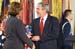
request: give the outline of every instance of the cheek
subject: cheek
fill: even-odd
[[[43,14],[43,11],[40,11],[40,14]]]
[[[24,11],[20,11],[19,14],[22,14],[23,12]]]
[[[41,10],[37,11],[40,13],[41,13]]]
[[[72,18],[70,19],[73,19],[73,15],[69,16]]]
[[[35,11],[38,13],[38,10]]]

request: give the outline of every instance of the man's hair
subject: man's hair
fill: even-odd
[[[40,4],[43,8],[44,10],[45,8],[48,13],[49,11],[49,5],[42,2],[41,2],[37,4]]]
[[[72,10],[68,9],[64,11],[64,16],[66,17],[70,14]]]

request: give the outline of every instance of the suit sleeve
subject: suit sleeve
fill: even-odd
[[[17,34],[20,40],[24,43],[27,43],[32,49],[33,43],[28,37],[27,37],[25,33],[25,29],[23,24],[22,21],[18,20],[16,23]]]
[[[59,23],[57,19],[56,18],[52,20],[52,24],[51,29],[50,31],[49,28],[47,32],[49,33],[47,33],[42,36],[41,37],[41,41],[47,41],[52,39],[56,40],[58,38],[59,32]]]

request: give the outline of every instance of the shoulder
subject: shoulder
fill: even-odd
[[[50,20],[59,20],[54,16],[48,16],[52,19]]]
[[[70,23],[68,22],[67,23],[65,22],[64,24],[65,24],[65,27],[70,27]],[[65,23],[66,23],[66,24]]]
[[[71,27],[69,23],[65,24],[64,26],[62,26],[64,30],[69,31],[70,31]]]
[[[33,20],[36,21],[40,19],[40,17],[35,19]]]
[[[58,22],[59,23],[58,19],[56,17],[52,16],[48,16],[51,22]]]
[[[36,22],[40,20],[40,18],[35,18],[37,19],[33,19],[33,22]]]
[[[69,25],[70,25],[69,21],[67,19],[63,19],[62,22],[62,24],[66,24],[65,23]]]
[[[13,23],[14,24],[22,22],[21,21],[21,20],[15,17],[10,17],[9,19],[8,17],[7,23]]]
[[[22,24],[22,21],[20,19],[16,18],[15,21],[17,24]]]
[[[15,22],[21,22],[21,20],[19,18],[15,17],[11,17],[11,20]]]

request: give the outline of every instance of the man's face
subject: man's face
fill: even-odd
[[[70,12],[69,17],[72,21],[73,17],[73,14],[71,13]]]
[[[41,4],[38,4],[36,10],[38,16],[41,16],[43,12],[43,10]]]
[[[71,21],[74,17],[74,15],[73,14],[69,15],[71,16]]]

